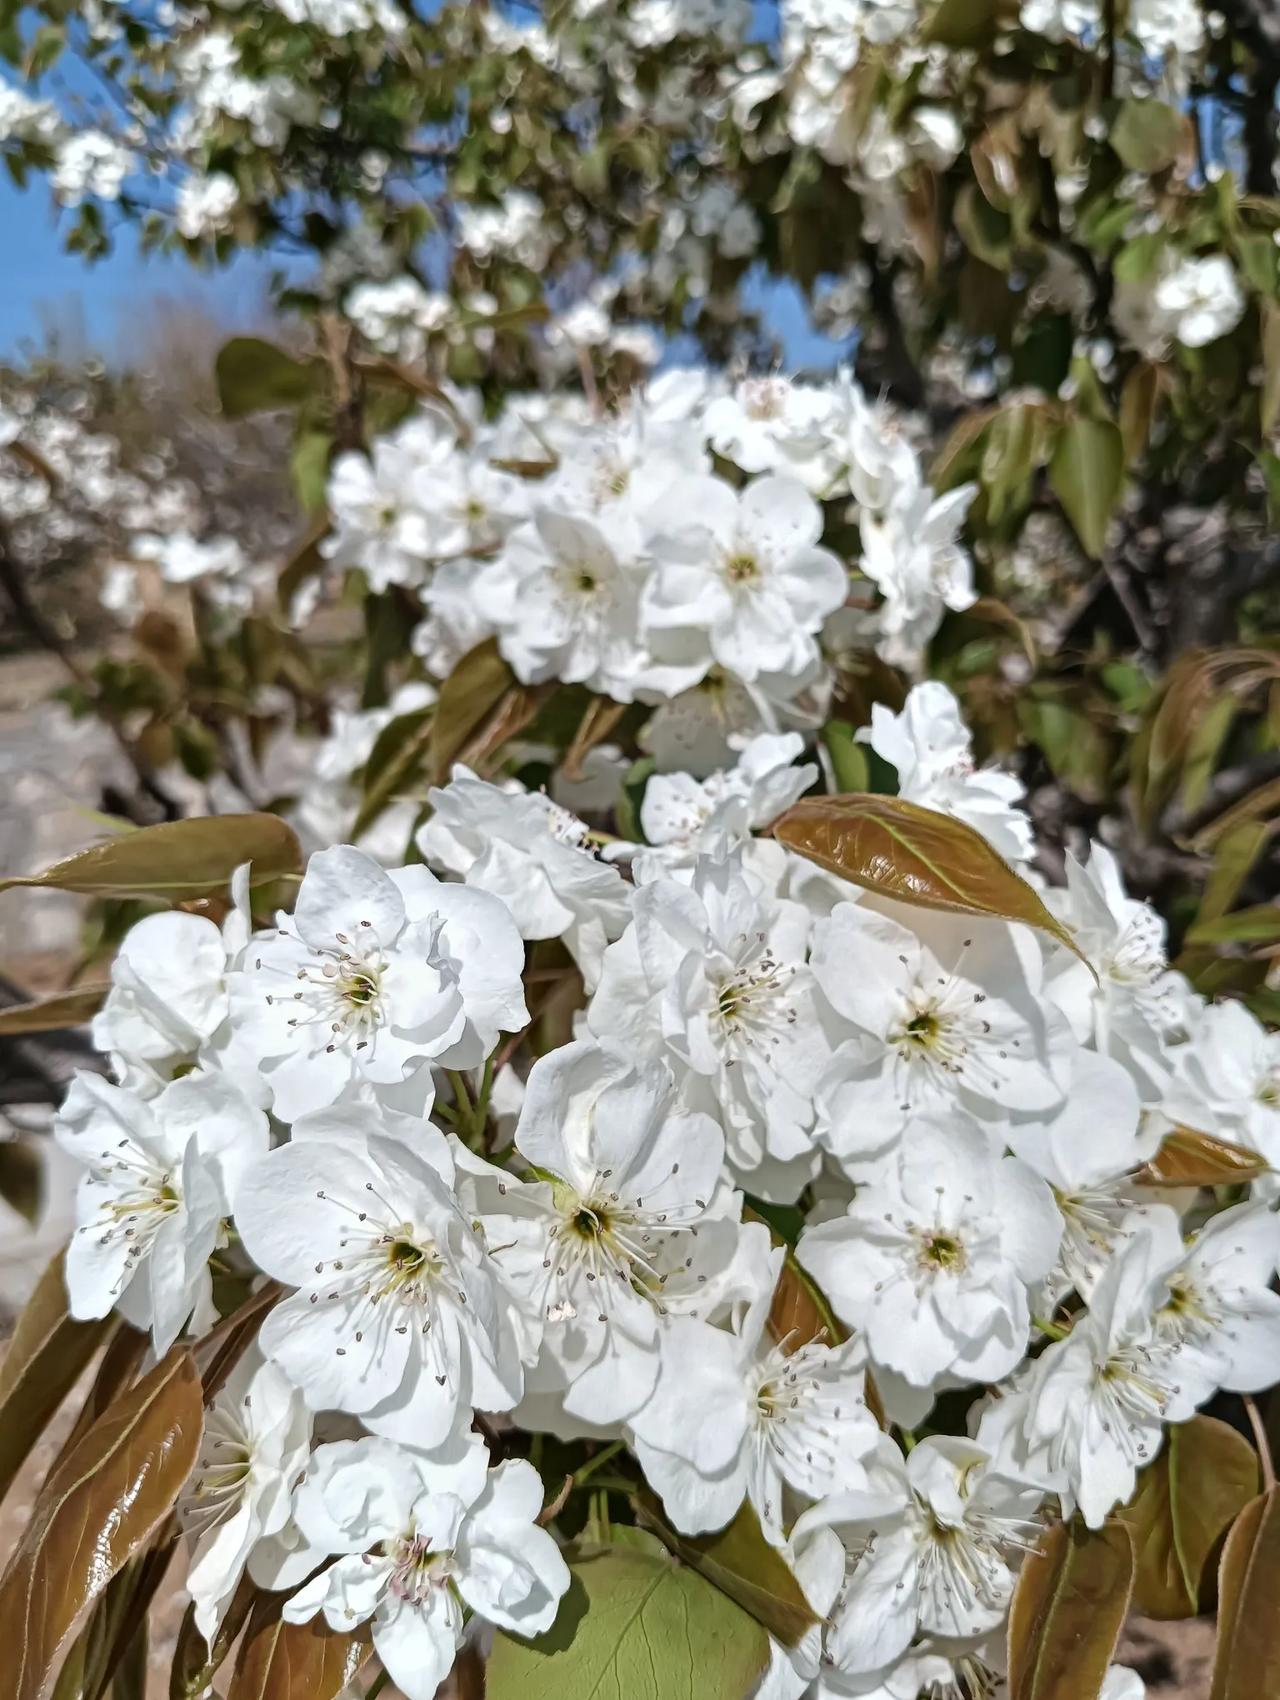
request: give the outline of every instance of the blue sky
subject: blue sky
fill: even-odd
[[[251,322],[263,298],[273,262],[252,255],[242,256],[228,270],[203,274],[181,256],[142,256],[132,231],[122,231],[111,256],[90,267],[80,256],[64,252],[56,211],[46,183],[37,177],[25,191],[19,191],[5,175],[0,180],[0,356],[19,352],[24,342],[44,343],[42,314],[65,326],[81,322],[94,349],[106,353],[128,336],[130,325],[149,300],[161,295],[203,303],[230,326]]]
[[[0,177],[0,344],[0,356],[20,353],[25,345],[44,345],[46,322],[72,332],[82,326],[90,350],[107,356],[130,343],[146,304],[161,296],[203,305],[231,330],[252,324],[260,314],[276,259],[243,253],[229,268],[203,273],[182,256],[140,255],[132,229],[121,229],[110,257],[92,264],[63,250],[57,212],[45,182],[37,177],[25,191],[19,191],[7,177]],[[833,362],[836,346],[809,330],[803,306],[792,286],[763,283],[747,290],[752,305],[761,306],[784,337],[789,365],[827,366]]]

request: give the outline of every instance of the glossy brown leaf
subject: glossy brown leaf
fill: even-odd
[[[510,669],[498,652],[496,640],[490,639],[468,652],[459,662],[442,686],[436,705],[429,745],[429,771],[434,784],[446,783],[456,757],[474,737],[515,682]]]
[[[1156,1619],[1182,1619],[1212,1607],[1212,1562],[1223,1535],[1245,1505],[1258,1493],[1259,1459],[1248,1441],[1227,1423],[1198,1414],[1188,1422],[1171,1426],[1162,1452],[1138,1477],[1137,1492],[1120,1514],[1133,1531],[1137,1560],[1133,1602],[1138,1610]]]
[[[212,1679],[225,1660],[261,1593],[246,1575],[241,1581],[219,1624],[212,1647],[196,1626],[194,1601],[189,1604],[180,1628],[169,1674],[169,1700],[202,1700],[210,1694]]]
[[[844,1341],[845,1334],[823,1294],[792,1254],[788,1251],[778,1280],[769,1317],[769,1332],[780,1342],[790,1339],[795,1348],[821,1338],[834,1345]]]
[[[639,1507],[642,1520],[680,1560],[698,1572],[767,1628],[774,1638],[789,1648],[798,1645],[806,1632],[820,1621],[779,1549],[766,1541],[753,1508],[745,1503],[727,1527],[714,1534],[697,1537],[681,1536],[666,1525],[657,1501],[645,1493]]]
[[[64,859],[37,875],[0,879],[0,892],[13,887],[51,887],[97,897],[156,897],[174,903],[223,893],[237,865],[250,862],[254,884],[301,871],[302,856],[296,834],[286,822],[271,814],[255,813],[185,819],[137,829]]]
[[[1080,954],[1070,934],[1049,912],[1034,889],[1009,866],[974,828],[952,817],[902,799],[866,793],[803,799],[776,821],[773,834],[783,843],[829,871],[869,890],[911,905],[969,915],[1016,921],[1039,928]]]
[[[1209,1700],[1266,1700],[1280,1693],[1280,1535],[1280,1490],[1273,1486],[1244,1508],[1228,1535],[1219,1570],[1218,1634]]]
[[[1112,1520],[1095,1532],[1078,1523],[1056,1524],[1045,1531],[1036,1548],[1024,1562],[1012,1601],[1009,1620],[1009,1700],[1097,1700],[1127,1612],[1135,1571],[1134,1541],[1126,1524]]]
[[[370,1655],[371,1649],[366,1628],[354,1634],[341,1634],[328,1629],[320,1618],[298,1625],[283,1622],[279,1615],[284,1596],[264,1596],[255,1607],[237,1657],[227,1700],[332,1700],[349,1684]]]
[[[71,991],[23,1003],[12,1004],[0,1010],[0,1036],[16,1035],[57,1031],[85,1024],[97,1013],[110,987],[103,984],[76,988]]]
[[[0,1364],[0,1497],[7,1490],[21,1464],[112,1327],[111,1319],[86,1322],[73,1321],[68,1314],[62,1252],[45,1269],[19,1319]]]
[[[145,1545],[168,1514],[196,1459],[203,1421],[200,1381],[188,1352],[176,1349],[101,1418],[55,1468],[41,1491],[29,1521],[0,1581],[0,1644],[7,1652],[5,1700],[43,1700],[53,1687],[61,1661],[98,1598],[121,1567]]]
[[[1139,1183],[1148,1187],[1171,1188],[1244,1183],[1268,1171],[1268,1165],[1258,1154],[1232,1143],[1190,1128],[1177,1127],[1165,1137],[1155,1155],[1134,1177]]]

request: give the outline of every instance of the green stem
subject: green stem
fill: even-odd
[[[446,1070],[455,1095],[459,1123],[469,1128],[474,1114],[474,1110],[465,1074],[457,1070]]]
[[[899,1434],[904,1452],[909,1455],[917,1443],[917,1437],[912,1429],[904,1427],[899,1427]]]
[[[389,1674],[384,1667],[378,1674],[365,1692],[364,1700],[374,1700],[388,1681]]]
[[[581,1486],[596,1470],[624,1449],[625,1441],[619,1440],[610,1444],[592,1457],[573,1475],[575,1488]]]
[[[1058,1341],[1066,1339],[1071,1330],[1054,1323],[1048,1319],[1037,1316],[1032,1318],[1033,1325],[1051,1340]]]
[[[482,1134],[486,1125],[495,1069],[494,1055],[491,1054],[484,1063],[480,1086],[475,1105],[475,1130],[478,1135]]]

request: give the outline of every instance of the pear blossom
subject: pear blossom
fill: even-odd
[[[783,1555],[819,1622],[812,1626],[795,1646],[785,1646],[770,1635],[770,1663],[754,1694],[754,1700],[801,1700],[801,1696],[818,1693],[823,1667],[823,1628],[844,1580],[846,1552],[835,1531],[819,1526],[788,1542]]]
[[[280,915],[275,930],[254,937],[240,970],[230,977],[234,1056],[258,1068],[272,1090],[275,1113],[285,1121],[327,1105],[364,1083],[390,1089],[433,1062],[458,1069],[479,1066],[502,1032],[519,1030],[527,1019],[521,984],[523,951],[515,925],[501,902],[481,891],[442,882],[420,866],[385,872],[370,856],[345,845],[311,857],[291,917]]]
[[[1058,1266],[1049,1277],[1047,1292],[1056,1300],[1073,1289],[1087,1298],[1124,1238],[1145,1214],[1129,1178],[1133,1170],[1153,1156],[1161,1138],[1158,1126],[1144,1127],[1138,1090],[1128,1072],[1111,1058],[1079,1049],[1072,1056],[1062,1104],[1053,1110],[1019,1119],[1006,1129],[1009,1149],[1050,1184],[1063,1224]]]
[[[420,1123],[411,1142],[394,1131],[383,1131],[353,1106],[337,1118],[323,1117],[312,1133],[304,1121],[291,1142],[276,1149],[244,1174],[234,1216],[246,1250],[260,1269],[297,1290],[271,1310],[259,1333],[261,1349],[301,1391],[312,1411],[352,1411],[372,1431],[413,1445],[438,1446],[469,1423],[471,1410],[508,1411],[521,1397],[521,1338],[502,1277],[478,1227],[459,1207],[452,1150],[434,1128]],[[361,1137],[342,1137],[342,1127],[362,1129]]]
[[[817,545],[822,531],[821,509],[793,477],[770,474],[756,480],[740,493],[717,478],[688,479],[671,493],[671,511],[689,518],[652,539],[655,572],[644,597],[643,616],[650,627],[663,632],[697,634],[705,646],[706,664],[715,661],[749,682],[763,673],[801,674],[817,657],[815,638],[824,618],[844,602],[848,577],[837,556]]]
[[[1242,1003],[1231,1001],[1204,1006],[1192,1027],[1189,1042],[1178,1046],[1169,1054],[1174,1073],[1162,1100],[1162,1110],[1174,1120],[1241,1145],[1262,1155],[1273,1168],[1280,1168],[1280,1034],[1268,1032]],[[1276,1185],[1269,1175],[1256,1184],[1269,1194]]]
[[[836,1497],[799,1521],[832,1522],[851,1544],[851,1565],[832,1612],[826,1652],[839,1673],[872,1673],[899,1660],[919,1634],[953,1638],[973,1637],[998,1627],[1006,1614],[1021,1553],[1035,1542],[1035,1514],[1044,1496],[1041,1487],[1002,1474],[986,1447],[964,1437],[937,1435],[922,1439],[905,1460],[883,1438],[870,1476],[870,1490]]]
[[[76,1228],[65,1257],[70,1312],[76,1319],[102,1318],[115,1308],[135,1326],[150,1332],[157,1356],[165,1353],[195,1311],[207,1323],[211,1285],[207,1262],[220,1243],[246,1173],[268,1148],[267,1116],[223,1073],[198,1073],[174,1080],[151,1099],[82,1072],[73,1081],[54,1126],[55,1138],[85,1169],[76,1194]]]
[[[823,388],[794,382],[781,375],[744,378],[729,394],[717,397],[708,404],[703,420],[704,433],[717,453],[751,474],[773,472],[790,474],[819,496],[832,483],[835,470],[831,429],[834,407],[832,395]]]
[[[639,606],[643,578],[634,561],[616,547],[614,539],[593,520],[540,505],[531,522],[512,533],[497,558],[478,576],[473,591],[479,611],[498,629],[500,650],[522,682],[534,683],[555,677],[567,683],[581,683],[618,700],[628,700],[645,659],[638,642]]]
[[[497,1199],[489,1197],[483,1225],[503,1279],[543,1321],[540,1387],[566,1386],[565,1411],[603,1424],[630,1415],[652,1391],[659,1372],[661,1319],[672,1309],[695,1310],[709,1305],[738,1248],[740,1203],[719,1190],[724,1138],[711,1118],[679,1108],[670,1072],[659,1062],[635,1062],[616,1046],[581,1040],[561,1047],[533,1065],[514,1134],[514,1144],[537,1178],[531,1183],[499,1186]]]
[[[700,780],[687,772],[654,773],[647,782],[640,810],[640,825],[650,852],[628,845],[611,846],[608,853],[616,858],[640,854],[647,865],[671,873],[692,868],[700,854],[724,854],[753,830],[769,824],[804,793],[818,776],[815,764],[794,765],[804,746],[799,734],[761,734],[753,738],[731,735],[730,741],[738,752],[737,764]]]
[[[57,140],[55,146],[56,160],[51,179],[55,195],[63,205],[74,207],[92,197],[114,202],[120,196],[125,180],[136,167],[136,156],[109,135],[97,129],[86,128]]]
[[[1230,260],[1222,253],[1207,256],[1186,258],[1159,280],[1154,293],[1155,308],[1175,339],[1186,347],[1199,348],[1215,341],[1233,329],[1243,316],[1245,300]]]
[[[461,1642],[466,1610],[516,1634],[530,1636],[549,1628],[571,1578],[552,1536],[536,1524],[544,1496],[536,1471],[524,1460],[511,1460],[486,1473],[484,1447],[472,1446],[446,1459],[368,1436],[318,1447],[296,1501],[296,1519],[313,1558],[338,1557],[284,1603],[285,1622],[304,1623],[320,1611],[332,1629],[346,1633],[369,1619],[374,1648],[394,1682],[410,1700],[431,1700],[449,1671]]]
[[[891,507],[881,515],[864,517],[861,526],[862,556],[859,567],[885,599],[879,612],[880,648],[887,659],[915,666],[922,650],[935,633],[946,610],[964,611],[976,600],[970,559],[957,537],[977,487],[966,483],[938,497],[918,478],[898,491]]]
[[[940,1112],[958,1104],[981,1117],[1013,1111],[1049,1110],[1064,1096],[1053,1066],[1053,1045],[1039,1005],[1041,972],[1039,948],[1015,927],[896,907],[918,930],[865,904],[842,903],[814,926],[812,972],[828,1002],[853,1030],[835,1052],[819,1089],[824,1112],[818,1136],[839,1162],[855,1165],[889,1149],[910,1117]]]
[[[427,564],[435,549],[435,536],[430,517],[422,504],[421,432],[408,437],[402,432],[375,440],[371,458],[351,450],[336,457],[330,469],[327,498],[334,521],[334,534],[321,545],[322,551],[337,568],[358,567],[365,573],[372,591],[382,591],[394,584],[418,584],[426,577]],[[442,442],[439,455],[449,452]]]
[[[857,735],[897,771],[899,797],[956,817],[977,829],[1007,861],[1026,861],[1034,851],[1030,818],[1015,806],[1024,794],[1021,784],[1013,776],[994,769],[974,770],[970,735],[962,720],[955,697],[944,684],[930,679],[912,688],[899,715],[878,702],[872,708],[871,726]]]
[[[125,1083],[146,1094],[195,1063],[201,1048],[217,1031],[228,1013],[228,948],[220,929],[206,917],[172,911],[144,917],[129,930],[111,966],[111,990],[92,1023],[94,1045],[111,1055],[115,1074]]]
[[[429,792],[432,814],[418,833],[417,844],[426,859],[462,876],[468,886],[501,898],[524,939],[563,938],[590,983],[594,983],[606,943],[620,935],[631,913],[627,888],[617,870],[601,863],[592,853],[584,823],[542,794],[503,789],[481,780],[461,763],[456,765],[449,785]]]
[[[263,1360],[255,1346],[237,1363],[207,1412],[197,1463],[177,1505],[180,1523],[193,1548],[186,1582],[194,1603],[196,1627],[211,1646],[248,1561],[259,1543],[279,1534],[291,1517],[293,1487],[305,1470],[310,1456],[311,1416],[298,1392],[276,1366]]]
[[[807,1226],[796,1247],[799,1261],[816,1279],[840,1318],[861,1330],[873,1363],[883,1364],[916,1386],[926,1386],[947,1372],[969,1380],[993,1380],[1010,1373],[1025,1354],[1030,1317],[1029,1290],[1049,1274],[1063,1227],[1048,1187],[1018,1158],[995,1156],[981,1128],[955,1110],[947,1118],[916,1116],[892,1163],[856,1193],[844,1216]]]
[[[757,894],[736,856],[698,859],[689,885],[661,879],[635,892],[633,921],[622,938],[605,953],[600,982],[586,1014],[590,1030],[631,1045],[638,1054],[666,1058],[690,1102],[718,1117],[725,1132],[729,1159],[736,1172],[754,1176],[753,1188],[768,1195],[775,1185],[794,1195],[813,1172],[813,1093],[831,1057],[831,1034],[806,958],[810,919],[798,903]]]
[[[541,489],[549,508],[559,513],[587,517],[631,557],[640,554],[644,539],[657,526],[673,483],[693,472],[706,473],[711,465],[705,446],[705,425],[676,403],[675,393],[659,381],[630,403],[620,415],[597,422],[583,430]]]
[[[901,490],[909,490],[920,481],[916,453],[903,433],[899,418],[883,401],[870,402],[856,383],[846,378],[838,390],[846,474],[851,493],[860,510],[869,517],[881,516],[892,510]]]
[[[1168,1211],[1161,1211],[1153,1227],[1168,1243],[1170,1261],[1162,1270],[1166,1293],[1154,1315],[1155,1333],[1164,1345],[1176,1351],[1179,1371],[1186,1386],[1199,1382],[1199,1403],[1218,1388],[1254,1393],[1273,1384],[1280,1345],[1280,1297],[1271,1287],[1280,1263],[1280,1218],[1264,1203],[1240,1203],[1214,1217],[1184,1247]]]
[[[1130,1498],[1138,1469],[1155,1457],[1163,1440],[1163,1424],[1187,1419],[1195,1408],[1196,1389],[1184,1389],[1179,1353],[1158,1335],[1153,1316],[1169,1292],[1161,1274],[1168,1240],[1154,1225],[1144,1224],[1127,1238],[1095,1287],[1087,1310],[1076,1319],[1067,1338],[1050,1344],[1031,1367],[1024,1387],[1009,1397],[1009,1418],[1020,1418],[1008,1454],[1048,1480],[1063,1497],[1065,1508],[1077,1503],[1089,1527],[1099,1527],[1114,1506]]]
[[[1077,1038],[1124,1062],[1148,1102],[1159,1096],[1168,1080],[1167,1044],[1179,1034],[1187,1001],[1183,981],[1166,967],[1164,923],[1149,905],[1127,896],[1114,855],[1101,844],[1094,843],[1087,863],[1082,864],[1068,851],[1066,858],[1066,887],[1047,892],[1046,903],[1070,932],[1085,961],[1060,947],[1048,963],[1045,990],[1069,1020]]]
[[[691,1534],[729,1523],[745,1498],[752,1504],[768,1539],[780,1544],[784,1534],[783,1497],[786,1488],[812,1501],[866,1484],[859,1460],[874,1446],[881,1432],[866,1405],[859,1344],[774,1342],[766,1333],[773,1292],[769,1287],[747,1308],[738,1328],[730,1333],[689,1317],[672,1317],[662,1337],[662,1368],[652,1394],[629,1420],[637,1457],[677,1529]],[[780,1251],[769,1260],[775,1280],[783,1262]],[[696,1425],[686,1420],[690,1408],[700,1413]]]

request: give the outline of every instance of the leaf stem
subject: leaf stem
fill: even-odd
[[[1276,1472],[1269,1440],[1261,1413],[1254,1398],[1248,1394],[1243,1394],[1242,1400],[1253,1434],[1260,1461],[1264,1491],[1269,1491],[1276,1486]]]
[[[574,1487],[581,1486],[596,1470],[615,1456],[624,1448],[624,1441],[618,1440],[608,1445],[589,1459],[574,1475]]]

